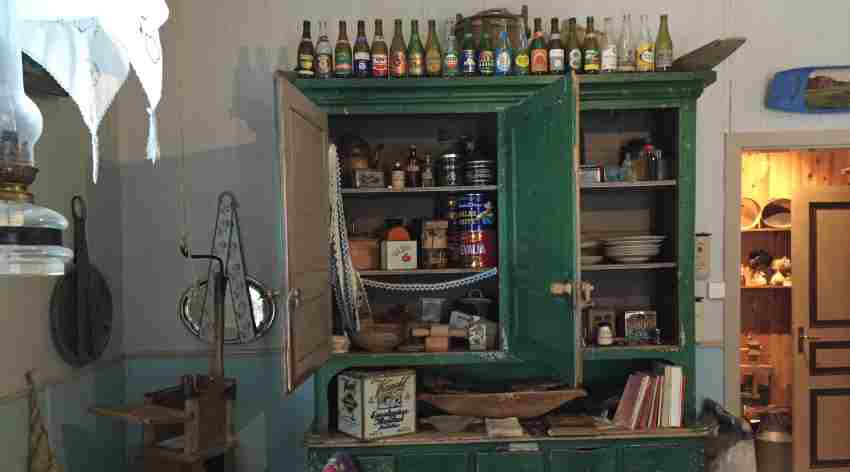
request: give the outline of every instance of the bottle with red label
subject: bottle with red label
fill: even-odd
[[[425,75],[425,51],[419,35],[418,24],[418,20],[411,20],[411,35],[409,45],[407,51],[407,58],[408,66],[407,75],[410,77],[421,77]]]
[[[386,78],[388,75],[388,48],[383,36],[382,19],[375,19],[375,34],[372,45],[371,52],[372,69],[371,72],[372,77],[379,78]]]
[[[459,56],[456,44],[456,38],[454,32],[455,23],[450,19],[447,23],[447,28],[448,36],[446,44],[446,48],[443,54],[443,63],[442,72],[444,77],[457,77],[460,73]]]
[[[391,46],[389,59],[390,61],[390,77],[395,78],[403,78],[407,76],[407,53],[402,28],[402,20],[397,18],[394,22],[395,31]]]
[[[544,75],[549,72],[548,59],[548,50],[545,43],[542,28],[542,19],[538,17],[534,19],[535,28],[534,37],[530,47],[530,62],[531,60],[530,69],[532,75]]]

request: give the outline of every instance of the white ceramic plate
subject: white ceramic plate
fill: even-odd
[[[581,259],[581,263],[584,265],[592,265],[600,263],[604,258],[603,256],[582,256]]]
[[[621,256],[617,257],[611,257],[616,261],[622,263],[641,263],[648,262],[653,257],[649,256]]]
[[[589,249],[598,247],[603,243],[599,240],[586,240],[588,241],[583,241],[580,246],[581,249]]]
[[[607,245],[625,244],[646,243],[659,243],[667,239],[667,236],[657,235],[646,235],[644,236],[628,236],[604,239],[603,243]]]
[[[606,256],[610,257],[631,256],[655,256],[660,254],[660,251],[656,249],[650,249],[648,250],[634,250],[612,251],[606,251]]]

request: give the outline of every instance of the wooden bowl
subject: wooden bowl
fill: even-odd
[[[776,198],[769,201],[764,207],[761,212],[761,221],[764,226],[772,228],[779,228],[786,229],[791,227],[791,201],[786,198]]]
[[[434,394],[422,393],[417,398],[453,415],[472,417],[497,418],[517,417],[522,419],[539,417],[567,402],[587,395],[586,391],[579,389],[569,390],[527,391],[496,393],[462,393]]]
[[[456,433],[463,432],[470,425],[481,421],[479,418],[450,415],[439,415],[420,419],[422,423],[430,424],[436,428],[438,432],[445,433]]]
[[[749,198],[742,198],[741,203],[741,230],[755,229],[758,226],[761,209],[760,205],[753,199]]]
[[[403,329],[400,324],[386,323],[375,323],[363,326],[361,330],[352,334],[351,339],[353,344],[358,347],[367,351],[376,353],[393,351],[397,347],[404,341],[403,333]]]

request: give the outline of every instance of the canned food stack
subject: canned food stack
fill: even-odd
[[[471,160],[466,163],[464,175],[466,185],[492,185],[496,183],[496,161],[492,160]]]
[[[459,256],[459,264],[465,268],[483,268],[496,267],[498,260],[496,221],[496,211],[494,199],[486,194],[482,193],[466,193],[457,198],[457,228],[460,237]]]

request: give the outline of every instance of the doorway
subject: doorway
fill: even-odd
[[[850,205],[850,175],[841,172],[850,168],[850,131],[831,132],[751,133],[727,136],[725,274],[728,290],[724,328],[725,390],[727,408],[749,419],[757,430],[763,417],[784,418],[789,426],[804,419],[813,426],[799,430],[818,431],[810,402],[800,403],[803,394],[794,382],[804,374],[807,380],[810,356],[807,336],[796,333],[800,326],[802,286],[794,289],[794,282],[803,280],[808,287],[809,257],[801,257],[804,248],[798,247],[804,238],[809,245],[810,220],[792,216],[792,206],[803,215],[801,201],[832,196]],[[798,449],[803,440],[795,433],[795,470],[809,470],[810,443],[815,451],[819,446],[805,438],[806,451]],[[831,194],[826,189],[842,187],[842,192]],[[801,267],[793,267],[795,256]],[[798,278],[794,278],[794,269],[799,269]],[[850,365],[850,351],[846,363]]]

